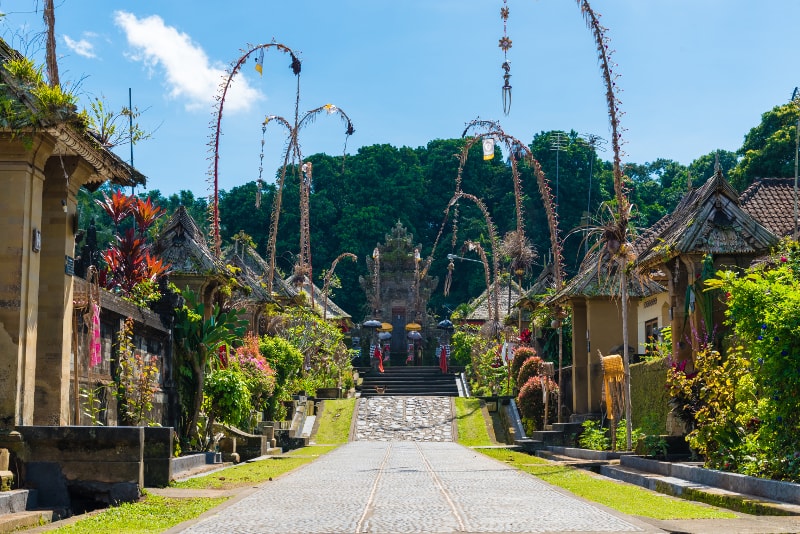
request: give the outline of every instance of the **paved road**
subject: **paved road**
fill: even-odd
[[[453,533],[600,532],[661,532],[655,528],[566,494],[529,475],[452,442],[442,441],[442,435],[451,428],[453,418],[449,399],[384,397],[376,400],[361,399],[356,427],[358,439],[226,506],[221,507],[185,528],[171,531],[191,533],[281,533],[285,534],[346,533]]]

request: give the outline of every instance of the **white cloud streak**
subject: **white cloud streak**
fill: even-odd
[[[225,73],[224,68],[211,62],[203,49],[192,41],[190,36],[165,23],[160,17],[156,15],[140,18],[130,13],[119,11],[115,13],[115,23],[125,32],[129,45],[135,50],[130,56],[133,60],[141,62],[151,70],[151,74],[160,68],[165,73],[164,82],[168,89],[170,98],[183,100],[186,110],[207,110],[212,103]],[[226,110],[231,112],[248,110],[252,104],[264,98],[262,93],[252,87],[240,72],[231,85],[226,98]]]
[[[74,40],[67,35],[64,35],[63,39],[67,47],[75,53],[86,58],[95,58],[96,56],[93,44],[86,39],[81,39],[77,41]]]

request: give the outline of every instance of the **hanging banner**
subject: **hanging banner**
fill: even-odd
[[[483,160],[490,160],[494,158],[494,148],[495,142],[494,138],[484,138],[482,142],[483,150]]]

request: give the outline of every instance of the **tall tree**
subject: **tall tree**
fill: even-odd
[[[734,186],[741,191],[758,178],[773,177],[785,177],[794,176],[796,127],[798,119],[798,108],[793,102],[775,107],[762,115],[760,124],[750,130],[745,136],[743,146],[736,152],[742,158],[731,173],[731,181]]]

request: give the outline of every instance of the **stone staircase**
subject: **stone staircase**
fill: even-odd
[[[532,432],[532,436],[527,436],[519,439],[515,439],[515,444],[522,447],[529,452],[536,452],[551,447],[569,447],[573,446],[577,435],[583,430],[581,423],[567,422],[565,423],[555,423],[548,425],[546,430]]]
[[[398,366],[396,367],[386,367],[384,374],[369,368],[359,368],[360,382],[356,389],[362,397],[369,397],[382,395],[389,396],[438,396],[455,397],[459,396],[459,390],[456,382],[457,378],[455,374],[443,374],[437,366]]]

